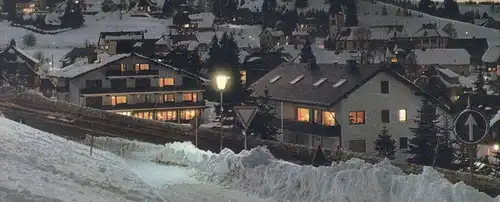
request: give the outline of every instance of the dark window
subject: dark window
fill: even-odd
[[[136,82],[135,85],[137,87],[146,87],[146,88],[151,86],[151,82],[149,78],[139,78],[141,79],[136,79],[135,82]]]
[[[386,94],[390,93],[389,92],[389,82],[387,81],[381,81],[381,93]]]
[[[408,147],[408,138],[406,137],[401,137],[400,140],[400,149],[407,149]]]
[[[111,88],[116,89],[123,89],[127,88],[127,84],[126,79],[111,79]]]
[[[89,88],[98,89],[102,88],[102,80],[86,80],[86,87]]]
[[[364,140],[350,140],[349,143],[349,150],[353,152],[358,152],[362,153],[366,152],[366,141]]]
[[[383,123],[389,123],[390,121],[389,110],[382,110],[381,113],[381,119]]]

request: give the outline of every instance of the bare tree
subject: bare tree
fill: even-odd
[[[444,26],[442,30],[451,37],[454,38],[457,36],[457,32],[454,26],[450,21],[449,23],[448,23]]]

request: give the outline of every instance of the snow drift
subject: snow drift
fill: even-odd
[[[418,175],[406,175],[398,168],[385,161],[374,165],[366,163],[359,159],[353,159],[326,167],[302,166],[275,159],[266,147],[260,147],[237,154],[228,149],[224,149],[220,154],[199,150],[190,142],[181,143],[177,142],[162,146],[112,138],[97,138],[97,142],[108,142],[109,147],[104,149],[122,153],[126,155],[135,154],[145,151],[154,152],[145,154],[147,160],[167,162],[184,165],[202,171],[196,176],[200,179],[223,186],[228,186],[258,195],[263,198],[271,197],[280,201],[363,201],[396,202],[404,201],[411,202],[431,201],[448,202],[490,202],[495,201],[500,202],[500,197],[495,199],[468,186],[463,183],[452,184],[439,173],[430,167],[425,167],[423,173]]]
[[[92,156],[89,155],[89,147],[37,130],[1,117],[0,126],[0,201],[166,201],[160,197],[153,190],[134,174],[129,171],[125,162],[119,157],[109,152],[94,150]]]

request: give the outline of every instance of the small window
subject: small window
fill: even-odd
[[[322,84],[323,82],[327,80],[327,78],[321,78],[321,79],[314,83],[313,86],[317,87],[318,86]]]
[[[243,85],[247,84],[246,83],[247,78],[247,74],[246,71],[240,71],[240,78]]]
[[[183,96],[183,101],[189,101],[196,102],[197,100],[197,94],[195,93],[184,93]]]
[[[156,113],[157,119],[157,120],[164,121],[173,121],[177,120],[177,112],[175,111],[160,111]]]
[[[333,86],[334,88],[338,88],[339,87],[347,81],[346,79],[340,79],[340,80],[336,82]]]
[[[389,110],[382,110],[381,113],[381,121],[384,123],[389,123],[390,121],[390,115]]]
[[[407,110],[405,109],[400,109],[398,113],[398,118],[400,122],[407,122]]]
[[[407,149],[408,147],[408,138],[406,137],[400,137],[399,143],[400,145],[400,149]]]
[[[164,94],[163,97],[163,102],[175,102],[175,94]]]
[[[173,78],[160,78],[159,81],[159,87],[174,86],[175,84],[175,79]]]
[[[389,82],[387,81],[381,81],[381,93],[384,94],[388,94],[389,92]]]
[[[181,110],[180,113],[180,119],[183,120],[190,120],[195,116],[197,115],[197,110]]]
[[[125,116],[131,116],[132,114],[132,112],[115,112],[118,114]]]
[[[151,112],[136,112],[134,115],[134,117],[138,118],[147,119],[153,119],[153,113]]]
[[[270,81],[270,83],[273,83],[280,79],[282,77],[280,75],[273,77]]]
[[[292,84],[292,85],[296,83],[302,79],[303,78],[303,74],[300,75],[291,81],[290,80],[290,84]]]
[[[322,111],[322,124],[328,126],[334,126],[336,122],[335,121],[335,112],[326,111]]]
[[[136,71],[142,71],[149,70],[149,64],[136,64]]]
[[[297,121],[304,122],[310,122],[310,116],[309,112],[310,113],[309,109],[305,108],[297,108]]]
[[[126,64],[120,64],[120,70],[121,72],[125,72],[126,70]]]
[[[365,112],[363,111],[351,111],[353,112],[349,112],[349,121],[350,125],[363,124],[365,123]]]
[[[111,102],[113,103],[111,103],[113,106],[123,104],[127,104],[127,96],[112,96],[111,98]]]

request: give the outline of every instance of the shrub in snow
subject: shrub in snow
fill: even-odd
[[[36,45],[37,40],[35,36],[33,35],[35,34],[30,33],[23,36],[23,43],[25,46],[32,47]]]

